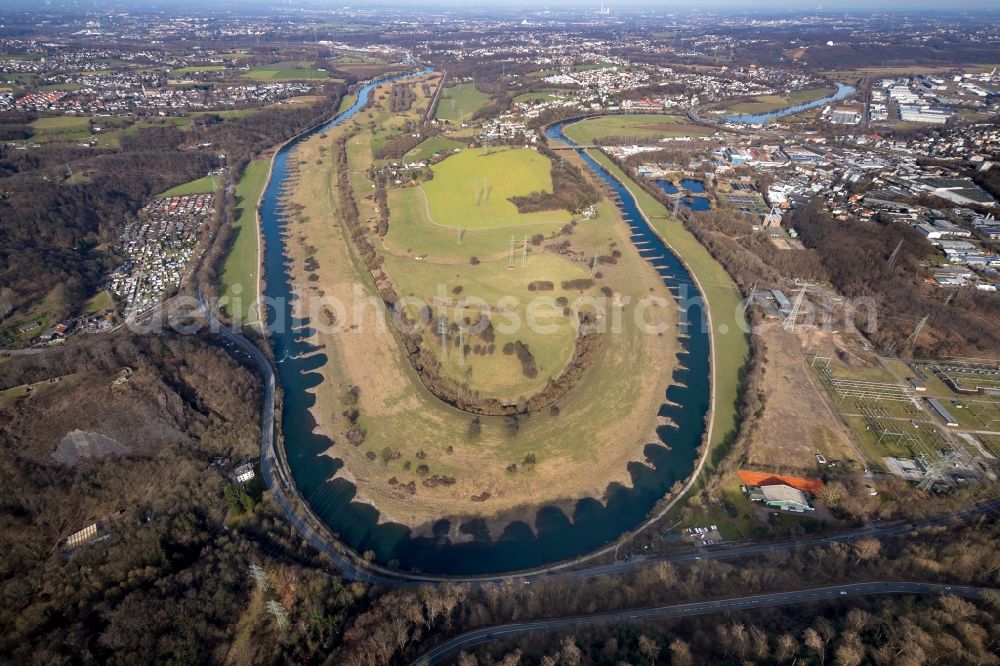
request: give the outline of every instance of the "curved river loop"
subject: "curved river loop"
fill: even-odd
[[[359,91],[356,103],[338,116],[287,143],[276,153],[259,211],[264,247],[264,296],[271,305],[266,313],[283,397],[281,424],[287,463],[299,493],[337,539],[359,553],[373,552],[375,562],[405,571],[458,576],[482,575],[538,568],[593,552],[640,525],[676,482],[686,480],[698,466],[697,449],[702,442],[711,401],[711,342],[702,295],[688,270],[643,217],[631,192],[580,148],[579,153],[595,174],[613,189],[617,205],[642,256],[653,265],[681,308],[677,358],[679,363],[658,413],[677,425],[656,428],[661,442],[645,446],[646,464],[630,463],[631,488],[615,483],[606,489],[604,503],[590,497],[574,501],[571,516],[555,506],[539,506],[533,524],[511,521],[498,539],[490,539],[482,519],[461,520],[458,529],[471,538],[458,544],[446,538],[452,524],[443,518],[435,526],[434,537],[414,537],[406,525],[379,521],[378,508],[355,500],[356,486],[342,478],[333,478],[343,462],[327,455],[333,442],[315,431],[316,424],[310,412],[316,401],[310,390],[323,380],[318,370],[328,362],[325,352],[310,343],[309,322],[293,316],[294,293],[285,253],[286,227],[279,202],[291,182],[289,156],[298,144],[351,118],[364,107],[372,90],[384,82],[425,74],[430,69],[365,84]],[[562,132],[563,122],[546,128],[548,138],[573,144]]]
[[[853,94],[857,90],[852,86],[841,83],[836,83],[836,91],[832,94],[823,98],[762,114],[736,114],[726,115],[722,117],[724,121],[752,125],[763,125],[769,121],[782,117],[792,115],[823,106],[829,103],[841,100]]]

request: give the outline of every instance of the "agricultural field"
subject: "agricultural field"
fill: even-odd
[[[178,196],[213,193],[219,188],[221,176],[206,176],[174,187],[159,194],[158,197],[163,198]]]
[[[354,309],[375,294],[371,276],[340,222],[329,183],[336,180],[330,146],[340,132],[359,132],[347,144],[349,175],[362,220],[375,221],[379,213],[365,172],[371,163],[373,133],[366,119],[334,129],[324,138],[317,135],[297,148],[295,157],[304,167],[288,199],[296,212],[290,221],[289,253],[300,306],[306,308],[311,296],[345,303],[338,331],[317,330],[311,342],[324,346],[325,364],[317,371],[323,379],[315,388],[317,429],[337,441],[330,453],[346,462],[339,474],[358,486],[358,500],[372,503],[385,519],[400,521],[423,533],[441,516],[482,516],[495,535],[513,518],[530,518],[539,504],[589,496],[601,499],[611,481],[631,484],[628,462],[643,459],[643,446],[653,440],[657,413],[676,362],[673,335],[647,335],[625,315],[620,333],[606,335],[592,363],[555,410],[544,409],[519,420],[513,434],[505,417],[480,417],[474,434],[472,414],[449,407],[425,387],[390,326],[380,326],[381,306]],[[489,223],[463,230],[432,224],[424,214],[418,189],[411,187],[389,189],[389,234],[383,242],[373,231],[366,232],[401,295],[441,307],[454,323],[459,300],[477,295],[490,303],[507,294],[525,301],[538,294],[527,286],[543,279],[554,283],[546,297],[592,295],[603,285],[633,300],[651,294],[670,299],[660,279],[629,242],[627,228],[610,202],[600,203],[595,219],[577,220],[569,235],[558,235],[570,216],[565,210],[545,225],[516,226],[520,244],[516,263],[510,261],[510,230],[497,211]],[[507,392],[503,382],[524,381],[517,359],[500,352],[501,340],[527,340],[542,377],[563,363],[573,336],[564,313],[558,308],[538,318],[557,327],[551,334],[537,334],[525,326],[508,333],[497,330],[495,354],[476,352],[471,342],[463,366],[458,348],[448,348],[445,371],[469,372],[469,386]],[[511,160],[526,160],[537,173],[549,173],[544,158],[533,151],[510,151],[483,154],[476,150],[468,159],[497,159],[509,169]],[[412,111],[389,115],[377,93],[371,117],[379,133],[389,126],[400,127],[424,101],[417,85],[418,98]],[[591,276],[590,256],[620,252],[616,263],[601,266],[592,288],[562,289],[562,279]],[[471,179],[463,169],[446,169],[431,180],[447,193],[461,188],[449,179]],[[353,447],[344,439],[351,423],[342,415],[353,406],[364,441]],[[647,319],[672,325],[674,307],[651,308]],[[542,235],[539,246],[529,242],[525,260],[523,234],[528,227]],[[573,252],[567,256],[548,246],[568,240]],[[473,246],[482,251],[477,265],[470,261]],[[345,397],[352,384],[359,387],[356,400]],[[437,348],[435,331],[429,332],[427,346]],[[496,325],[506,320],[498,311],[490,313]],[[435,478],[448,478],[447,484],[424,483]],[[461,205],[474,210],[474,195]],[[302,311],[305,316],[322,318],[322,313]],[[405,490],[413,480],[416,493]]]
[[[473,83],[464,83],[447,87],[442,91],[435,114],[436,119],[457,124],[464,120],[468,120],[472,115],[489,101],[489,96],[477,89]]]
[[[287,61],[255,67],[244,73],[244,77],[254,80],[273,80],[322,79],[330,77],[327,71],[314,69],[311,62],[303,61]]]
[[[414,162],[425,161],[441,153],[441,155],[452,152],[456,149],[461,149],[466,147],[466,143],[440,136],[433,136],[424,141],[404,156],[404,161],[409,162]]]
[[[219,65],[209,65],[205,66],[193,66],[176,69],[170,72],[170,76],[175,77],[183,77],[192,74],[199,74],[213,72],[221,72],[226,70],[225,66]]]
[[[259,324],[259,312],[254,308],[250,308],[251,301],[255,298],[256,286],[259,271],[258,256],[259,243],[256,206],[267,180],[270,168],[270,158],[256,159],[247,166],[236,187],[236,200],[237,204],[230,247],[220,274],[220,295],[229,303],[235,296],[239,296],[240,302],[239,310],[228,305],[223,307],[227,315],[248,325]],[[234,290],[235,285],[240,285],[238,290]]]
[[[508,198],[528,195],[534,192],[552,192],[551,163],[548,158],[531,149],[515,148],[511,149],[494,149],[487,153],[482,150],[464,150],[431,167],[435,178],[421,186],[427,202],[427,213],[431,223],[445,227],[475,229],[513,227],[540,222],[565,223],[571,219],[568,211],[546,211],[521,214]]]
[[[614,136],[622,136],[642,138],[660,138],[682,136],[699,136],[711,134],[712,130],[704,127],[687,124],[686,118],[680,116],[663,114],[623,114],[602,116],[595,118],[585,119],[564,128],[565,134],[580,145],[591,145],[598,139]]]
[[[836,89],[832,87],[817,87],[796,91],[788,95],[760,95],[751,100],[734,104],[726,108],[725,113],[732,114],[758,114],[781,110],[790,107],[816,100],[834,93]]]
[[[69,116],[61,116],[57,117],[47,117],[35,119],[30,125],[33,131],[33,139],[44,141],[76,141],[89,139],[91,135],[90,128],[90,121],[89,117]]]

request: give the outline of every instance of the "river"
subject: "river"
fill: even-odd
[[[846,84],[836,83],[836,92],[824,98],[796,105],[783,109],[767,113],[757,114],[739,114],[727,115],[723,117],[725,121],[754,125],[761,125],[773,119],[795,114],[831,103],[845,98],[857,91],[854,87]]]
[[[407,570],[441,574],[487,574],[542,566],[592,551],[638,525],[675,482],[685,479],[695,467],[710,402],[710,344],[699,291],[685,267],[648,226],[629,192],[588,155],[582,154],[588,165],[616,191],[619,206],[634,235],[672,293],[694,295],[679,302],[686,308],[687,333],[677,357],[680,363],[658,413],[678,425],[657,428],[662,444],[648,444],[645,450],[650,465],[631,463],[631,489],[615,483],[607,488],[605,504],[589,498],[578,500],[569,516],[557,507],[538,507],[533,524],[511,522],[500,537],[491,541],[482,520],[470,520],[458,526],[462,533],[475,536],[475,540],[456,544],[446,538],[451,523],[442,519],[435,527],[436,538],[412,537],[408,527],[394,523],[380,523],[377,508],[354,500],[357,488],[345,479],[331,479],[343,462],[325,454],[333,444],[330,439],[313,431],[316,425],[310,411],[316,401],[310,390],[323,380],[318,370],[328,362],[324,351],[309,344],[309,322],[292,318],[292,286],[284,246],[286,229],[278,203],[289,181],[289,153],[297,144],[354,116],[364,105],[375,84],[368,84],[359,91],[357,103],[334,119],[287,144],[276,154],[260,211],[264,250],[265,295],[270,303],[281,303],[280,311],[268,308],[268,322],[284,319],[291,326],[272,326],[272,338],[283,399],[280,428],[290,469],[298,489],[314,511],[342,541],[359,552],[371,551],[377,561]],[[560,124],[548,129],[549,137],[567,142]]]

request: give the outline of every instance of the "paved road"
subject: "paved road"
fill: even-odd
[[[952,594],[968,598],[979,599],[988,588],[912,582],[868,582],[786,592],[782,592],[640,609],[628,610],[573,617],[498,625],[464,633],[451,639],[429,651],[414,662],[414,666],[432,665],[440,662],[460,651],[496,640],[512,638],[519,635],[580,628],[597,625],[639,621],[650,621],[761,608],[802,604],[832,599],[867,597],[879,595]]]
[[[399,576],[382,575],[363,566],[338,551],[303,518],[292,504],[290,498],[296,491],[293,484],[285,476],[284,471],[277,458],[274,445],[275,383],[274,369],[269,359],[249,340],[232,328],[221,322],[205,301],[203,294],[199,289],[198,297],[202,312],[208,321],[210,329],[220,335],[229,343],[230,351],[234,351],[259,365],[263,378],[264,398],[262,402],[261,425],[261,473],[266,485],[281,508],[285,516],[302,538],[307,541],[319,551],[328,555],[342,572],[343,577],[354,581],[389,584],[400,584]]]
[[[510,581],[526,581],[544,578],[559,580],[581,580],[627,572],[655,562],[687,563],[703,559],[732,559],[776,551],[815,547],[867,537],[880,539],[903,535],[921,528],[946,524],[974,515],[984,513],[1000,517],[1000,498],[986,500],[964,510],[952,514],[906,523],[876,524],[841,533],[774,543],[765,543],[666,556],[633,559],[575,569],[557,570],[555,566],[519,573],[466,577],[417,575],[389,570],[377,565],[366,563],[339,550],[310,524],[291,500],[297,492],[294,485],[286,476],[278,460],[274,444],[274,408],[275,374],[271,362],[253,343],[236,331],[222,323],[210,309],[199,290],[199,302],[212,330],[223,336],[233,349],[260,367],[264,381],[264,399],[262,405],[261,470],[265,483],[287,519],[303,539],[328,556],[341,571],[344,578],[354,581],[396,586],[460,582],[476,584]]]

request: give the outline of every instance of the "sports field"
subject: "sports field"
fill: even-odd
[[[465,83],[445,88],[442,92],[435,114],[435,119],[459,123],[470,118],[474,113],[489,101],[489,96],[485,93],[481,92],[471,83]]]
[[[700,136],[710,134],[712,130],[699,126],[687,124],[687,119],[680,116],[664,114],[624,114],[620,115],[610,115],[582,120],[565,128],[565,134],[578,143],[584,145],[593,144],[595,140],[612,136],[622,136],[642,138],[662,138],[680,136]]]
[[[537,191],[552,192],[551,162],[544,156],[530,149],[494,149],[487,153],[480,149],[463,151],[448,158],[433,167],[434,178],[421,186],[427,200],[429,216],[433,223],[446,227],[474,229],[511,227],[542,222],[568,222],[570,218],[568,211],[549,211],[521,214],[508,199],[515,196],[525,196]]]
[[[223,307],[228,315],[252,326],[259,321],[257,309],[250,307],[255,297],[259,269],[258,260],[258,234],[256,218],[256,206],[267,179],[270,167],[270,159],[256,159],[248,165],[236,187],[237,205],[230,248],[220,275],[219,294],[229,300],[235,296],[234,285],[239,285],[240,308]]]

